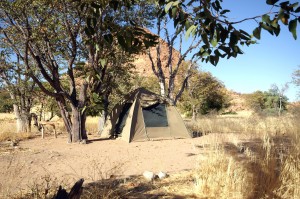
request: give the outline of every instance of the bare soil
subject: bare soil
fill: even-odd
[[[121,140],[117,140],[102,139],[96,136],[90,136],[88,144],[67,144],[67,135],[61,134],[56,138],[49,135],[43,139],[39,137],[19,142],[15,147],[11,142],[0,143],[0,191],[8,191],[32,188],[35,184],[42,180],[46,180],[50,177],[59,183],[72,184],[80,178],[84,178],[86,183],[99,180],[106,178],[140,175],[145,171],[151,171],[157,173],[161,171],[166,172],[169,174],[195,168],[202,146],[208,143],[208,137],[203,137],[191,139],[178,139],[127,143]]]

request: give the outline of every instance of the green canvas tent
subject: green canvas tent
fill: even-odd
[[[174,106],[169,105],[164,98],[144,88],[139,88],[128,94],[123,101],[116,105],[113,109],[108,120],[105,125],[102,133],[116,136],[128,142],[137,141],[142,141],[166,138],[189,138],[191,137],[180,115]]]

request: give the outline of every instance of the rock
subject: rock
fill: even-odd
[[[167,173],[160,171],[158,174],[159,179],[163,179],[167,177],[168,176]]]
[[[87,144],[87,140],[85,139],[84,139],[80,141],[80,144]]]
[[[144,178],[148,181],[152,181],[156,178],[158,177],[154,174],[154,173],[149,171],[145,171],[143,174]]]

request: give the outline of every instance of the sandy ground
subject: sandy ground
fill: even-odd
[[[44,139],[38,137],[33,139],[20,142],[17,146],[10,146],[9,143],[2,143],[1,147],[0,156],[0,191],[9,191],[29,188],[41,180],[45,180],[47,176],[51,176],[51,180],[56,179],[56,181],[68,184],[73,182],[81,178],[85,178],[85,183],[115,176],[121,176],[140,175],[145,171],[151,171],[157,173],[160,171],[171,173],[195,168],[202,146],[210,142],[208,137],[204,137],[189,139],[180,139],[140,142],[127,143],[121,140],[104,140],[94,136],[90,136],[88,144],[68,144],[66,135],[61,134],[56,139],[49,135]]]

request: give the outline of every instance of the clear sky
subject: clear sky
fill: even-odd
[[[292,74],[300,65],[300,26],[298,22],[297,33],[299,39],[295,40],[294,39],[286,26],[281,25],[282,30],[278,37],[270,35],[267,31],[262,31],[261,40],[258,41],[258,44],[242,48],[244,54],[237,57],[237,58],[226,59],[221,59],[216,67],[208,63],[201,63],[201,69],[205,71],[210,71],[213,75],[223,82],[228,89],[242,93],[250,93],[259,90],[266,91],[275,83],[279,88],[286,83],[292,81]],[[232,11],[229,15],[229,19],[234,21],[248,17],[259,15],[268,12],[271,7],[265,4],[265,0],[224,0],[223,8],[227,8]],[[288,90],[285,94],[289,99],[289,101],[297,101],[297,88],[291,84]],[[251,33],[256,24],[253,20],[252,22],[244,23],[239,27]]]

